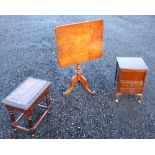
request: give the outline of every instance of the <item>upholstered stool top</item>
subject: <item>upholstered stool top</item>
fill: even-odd
[[[41,94],[50,86],[50,82],[48,81],[38,79],[30,77],[29,77],[19,86],[11,93],[4,99],[3,98],[2,103],[18,108],[26,110],[30,107]]]

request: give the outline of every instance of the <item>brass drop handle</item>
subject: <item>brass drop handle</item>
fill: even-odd
[[[129,84],[130,87],[133,87],[133,84]]]

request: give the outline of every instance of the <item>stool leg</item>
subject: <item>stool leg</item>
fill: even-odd
[[[31,128],[33,128],[32,115],[28,116],[28,124],[30,129],[30,133],[34,138],[34,130]]]
[[[28,116],[28,122],[29,128],[32,128],[33,127],[32,116]]]
[[[52,112],[51,111],[51,97],[49,93],[46,97],[46,102],[45,100],[47,108],[49,111],[48,113]]]
[[[11,110],[10,112],[9,110],[10,116],[11,124],[14,124],[15,123],[15,119],[13,110]]]
[[[16,132],[16,129],[14,125],[15,123],[15,118],[13,110],[12,110],[8,112],[10,113],[11,126]]]
[[[24,114],[27,116],[28,120],[28,125],[30,129],[30,133],[33,137],[34,135],[34,130],[31,128],[33,128],[32,115],[32,111],[28,111]]]
[[[10,106],[6,106],[7,109],[10,115],[11,126],[12,125],[15,123],[15,118],[13,108]]]
[[[13,109],[11,107],[7,107],[8,110],[10,115],[11,126],[16,132],[15,123],[15,118]]]

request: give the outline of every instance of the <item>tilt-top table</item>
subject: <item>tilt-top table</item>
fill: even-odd
[[[71,79],[70,86],[67,91],[63,93],[64,96],[68,95],[71,92],[75,85],[77,81],[81,82],[86,91],[92,96],[96,93],[92,92],[88,87],[87,81],[85,77],[81,74],[81,70],[80,63],[88,61],[102,57],[103,53],[102,51],[103,49],[103,33],[104,27],[103,20],[97,20],[93,21],[90,21],[72,24],[59,26],[56,27],[56,42],[58,54],[58,62],[60,67],[65,67],[73,65],[76,65],[77,74]]]

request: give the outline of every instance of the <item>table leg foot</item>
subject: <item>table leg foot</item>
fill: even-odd
[[[115,102],[118,103],[118,99],[116,99]]]
[[[137,94],[138,98],[138,103],[141,103],[142,99],[142,94]]]
[[[80,80],[84,88],[89,94],[90,96],[94,96],[95,95],[95,91],[91,91],[88,86],[87,81],[85,77],[81,75],[81,76]]]
[[[73,89],[75,85],[77,80],[77,76],[75,75],[71,80],[70,85],[67,91],[63,92],[63,95],[66,96],[71,93],[71,92]]]
[[[35,134],[30,135],[33,137],[35,137]]]
[[[115,96],[115,102],[118,103],[119,101],[120,96],[123,94],[119,93],[116,93]]]

